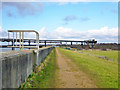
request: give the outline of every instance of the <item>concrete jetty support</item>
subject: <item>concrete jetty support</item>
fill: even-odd
[[[15,51],[13,51],[2,53],[2,57],[0,57],[0,89],[5,88],[18,88],[27,78],[33,71],[34,69],[37,65],[38,62],[40,64],[51,51],[54,47],[47,47],[39,49],[39,59],[37,63],[36,57],[37,59],[36,55],[37,56],[33,49],[29,50]]]

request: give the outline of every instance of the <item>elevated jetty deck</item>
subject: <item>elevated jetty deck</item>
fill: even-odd
[[[46,46],[46,43],[51,43],[52,44],[52,43],[62,44],[63,42],[66,42],[67,43],[67,42],[71,42],[71,46],[73,44],[73,42],[76,42],[77,43],[85,44],[85,43],[88,44],[88,43],[93,43],[94,44],[97,43],[97,41],[89,41],[90,40],[78,41],[78,40],[39,40],[39,43],[44,43],[45,46]],[[17,42],[20,42],[20,40],[19,39],[7,39],[7,38],[0,38],[0,42],[12,42],[13,43],[13,40],[16,42],[17,41]],[[31,43],[36,43],[36,39],[24,39],[24,41],[23,41],[25,43],[27,42],[30,47],[30,45]],[[21,40],[22,41],[22,40]],[[3,46],[4,46],[4,45]]]

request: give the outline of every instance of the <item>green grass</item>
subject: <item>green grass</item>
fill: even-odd
[[[118,51],[113,50],[105,51],[98,51],[92,50],[94,51],[86,50],[80,50],[80,51],[92,54],[101,56],[105,56],[109,58],[110,60],[114,61],[118,61]]]
[[[40,72],[39,73],[37,69],[36,72],[34,72],[30,75],[26,81],[27,82],[25,82],[19,87],[22,88],[54,88],[54,78],[56,67],[56,60],[55,62],[56,56],[56,52],[54,48],[51,53],[47,56],[46,60],[48,60]]]
[[[118,88],[118,64],[116,63],[112,63],[106,60],[98,58],[99,57],[92,56],[82,53],[80,53],[73,51],[60,48],[59,47],[60,52],[67,56],[68,57],[81,68],[79,69],[86,73],[89,77],[93,79],[96,84],[99,88]],[[105,55],[107,55],[107,52],[109,55],[109,51],[108,53],[107,51]],[[114,55],[114,50],[113,53]]]

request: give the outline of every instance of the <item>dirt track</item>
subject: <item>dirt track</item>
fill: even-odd
[[[75,65],[71,60],[61,53],[60,52],[56,47],[57,57],[57,64],[59,69],[57,73],[56,88],[97,88],[97,87],[91,79],[84,73],[80,70],[80,68]]]

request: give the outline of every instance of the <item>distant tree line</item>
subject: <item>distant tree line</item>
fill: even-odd
[[[63,45],[61,46],[65,46],[78,49],[78,50],[87,49],[95,49],[108,50],[109,49],[114,50],[120,50],[119,48],[120,46],[120,44],[114,43],[99,43],[95,44],[93,47],[90,45],[79,45],[81,44],[77,45]]]
[[[119,48],[120,44],[114,43],[99,43],[95,45],[95,49],[100,49],[104,50],[109,49],[115,50],[119,50]]]

